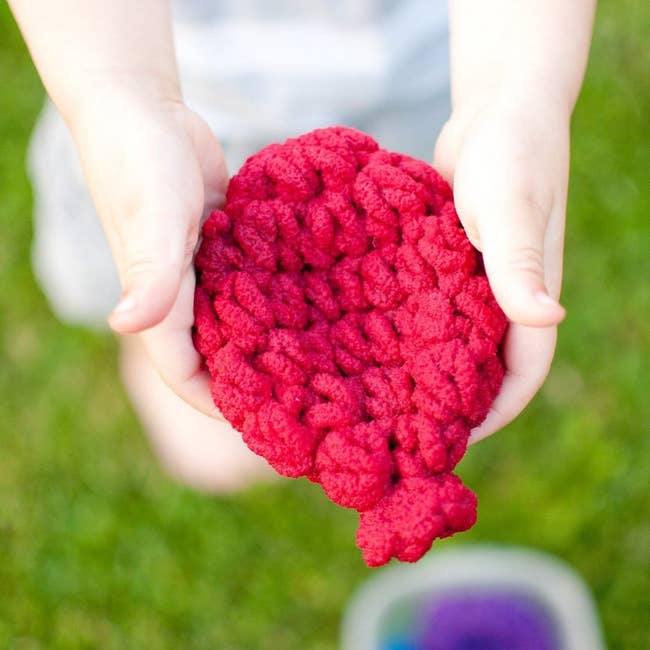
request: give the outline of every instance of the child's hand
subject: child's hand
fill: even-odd
[[[154,92],[111,88],[110,94],[92,94],[93,102],[76,109],[70,122],[95,204],[108,237],[124,290],[122,298],[109,319],[112,328],[119,333],[140,332],[154,365],[171,388],[192,405],[209,414],[217,414],[209,393],[209,382],[191,340],[193,317],[194,277],[192,262],[202,214],[222,203],[227,182],[227,173],[218,142],[206,124],[178,100]]]
[[[496,432],[519,414],[541,386],[549,370],[555,348],[557,324],[564,318],[564,310],[557,302],[560,291],[568,172],[570,116],[582,83],[589,46],[596,0],[527,0],[492,0],[478,3],[471,0],[450,0],[451,79],[453,112],[439,139],[434,163],[453,184],[457,211],[472,243],[483,252],[487,274],[497,300],[512,322],[505,344],[506,375],[501,391],[484,423],[472,432],[472,442]]]
[[[140,332],[153,362],[169,386],[191,404],[211,415],[217,415],[209,391],[209,381],[192,343],[194,273],[191,260],[203,212],[222,202],[228,177],[219,146],[208,126],[182,104],[173,44],[170,3],[157,0],[48,0],[9,0],[47,91],[73,132],[98,213],[106,231],[125,292],[109,323],[120,333]]]
[[[560,293],[569,150],[569,112],[566,107],[554,107],[551,98],[532,95],[525,97],[500,95],[476,108],[454,114],[441,133],[435,152],[435,166],[453,183],[456,206],[461,220],[472,243],[483,253],[487,274],[497,300],[512,323],[506,340],[504,353],[507,370],[502,389],[484,423],[473,432],[471,441],[477,441],[499,430],[518,415],[538,390],[547,376],[555,349],[556,326],[564,317],[564,310],[557,302]]]

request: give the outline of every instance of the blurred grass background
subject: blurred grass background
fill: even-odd
[[[110,337],[67,327],[55,321],[33,280],[29,263],[31,193],[24,171],[25,145],[44,94],[5,3],[0,4],[0,461],[0,648],[184,648],[335,649],[340,615],[352,590],[369,574],[353,544],[356,516],[329,503],[316,488],[303,481],[252,490],[233,499],[207,498],[175,486],[155,465],[117,378],[114,341]],[[611,649],[649,649],[650,535],[649,501],[650,449],[650,188],[650,50],[647,46],[650,4],[641,0],[609,0],[600,4],[592,56],[585,87],[575,115],[564,295],[570,315],[561,329],[555,365],[546,386],[518,422],[471,450],[461,467],[461,475],[480,497],[480,520],[471,532],[437,546],[480,540],[529,545],[559,555],[577,568],[594,592]]]

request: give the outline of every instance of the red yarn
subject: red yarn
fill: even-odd
[[[211,375],[214,402],[254,452],[265,457],[280,474],[318,481],[332,501],[361,512],[357,541],[369,566],[384,565],[391,557],[414,562],[429,549],[434,539],[470,528],[476,520],[476,498],[452,471],[465,452],[469,431],[483,420],[502,383],[504,368],[498,352],[507,323],[490,290],[479,254],[470,244],[455,213],[451,189],[433,168],[409,157],[383,150],[368,136],[348,128],[337,127],[315,131],[280,145],[270,145],[249,159],[229,184],[225,210],[213,212],[203,227],[203,242],[196,257],[195,342]]]

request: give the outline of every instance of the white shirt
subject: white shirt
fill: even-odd
[[[354,126],[365,120],[370,112],[425,103],[448,86],[448,50],[446,2],[441,0],[177,0],[173,4],[176,47],[186,102],[206,118],[218,135],[226,141],[266,143],[322,126],[343,122]]]

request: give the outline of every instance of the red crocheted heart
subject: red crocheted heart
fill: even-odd
[[[476,517],[476,498],[452,471],[465,452],[469,431],[483,420],[502,383],[504,368],[498,352],[507,323],[490,290],[479,254],[470,244],[456,216],[450,188],[433,168],[407,156],[381,150],[371,137],[346,127],[319,130],[266,148],[250,158],[229,184],[225,209],[213,212],[203,226],[203,241],[196,256],[195,341],[211,375],[214,401],[253,451],[265,457],[280,474],[318,481],[332,501],[361,512],[357,541],[369,566],[381,565],[392,557],[413,562],[429,549],[434,539],[472,527]]]

